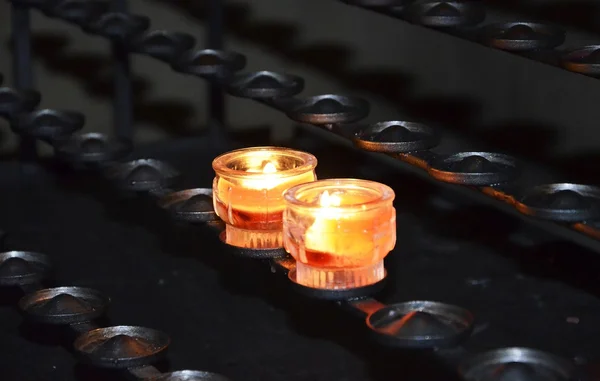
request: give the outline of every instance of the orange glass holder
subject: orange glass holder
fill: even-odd
[[[318,161],[312,154],[281,147],[252,147],[229,152],[215,158],[212,165],[216,174],[213,184],[213,200],[215,212],[226,223],[225,242],[233,246],[257,249],[268,249],[282,247],[282,221],[285,204],[282,194],[290,187],[315,180],[316,176],[314,171]]]
[[[286,251],[293,256],[296,261],[295,279],[298,284],[314,288],[336,290],[348,289],[368,286],[380,282],[385,277],[384,258],[395,246],[396,238],[396,213],[393,206],[394,192],[390,187],[376,182],[354,179],[333,179],[312,182],[290,188],[284,195],[286,206],[283,222],[283,240]]]

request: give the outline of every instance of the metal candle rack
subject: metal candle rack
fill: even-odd
[[[48,256],[36,252],[16,251],[0,252],[0,287],[20,287],[26,295],[19,302],[19,307],[28,319],[37,323],[67,326],[77,337],[73,345],[78,357],[85,362],[102,368],[121,369],[135,379],[170,380],[190,379],[213,380],[228,380],[217,374],[199,371],[187,370],[163,374],[149,364],[163,357],[170,342],[168,335],[152,329],[133,326],[116,326],[101,328],[95,324],[94,320],[102,316],[109,304],[110,299],[98,291],[89,288],[71,287],[44,288],[40,282],[47,277],[51,269],[51,263]]]
[[[385,121],[365,126],[352,124],[368,116],[369,106],[365,100],[337,95],[294,98],[303,90],[303,80],[296,76],[265,71],[238,75],[245,65],[245,56],[220,50],[193,50],[194,38],[187,34],[165,31],[148,31],[148,18],[110,10],[102,2],[79,0],[12,0],[15,12],[34,7],[47,15],[81,26],[85,32],[109,38],[118,45],[117,62],[123,70],[118,76],[122,90],[129,79],[123,54],[128,52],[148,55],[170,64],[175,71],[200,77],[236,96],[250,98],[282,111],[294,121],[316,125],[352,141],[358,148],[383,154],[426,171],[433,180],[466,186],[475,194],[484,194],[513,206],[522,214],[552,221],[542,225],[572,239],[572,229],[591,238],[588,246],[598,247],[600,209],[596,203],[600,195],[600,188],[575,184],[547,184],[517,192],[514,181],[518,172],[516,160],[504,154],[485,152],[461,152],[449,155],[438,155],[429,150],[437,145],[439,140],[434,130],[418,123],[402,121]],[[386,306],[371,297],[384,283],[350,290],[322,290],[305,287],[294,282],[295,262],[280,249],[258,250],[227,247],[231,253],[264,261],[288,276],[295,290],[311,297],[330,300],[362,317],[376,340],[385,345],[410,349],[429,349],[453,364],[461,363],[460,372],[467,380],[483,380],[485,375],[494,370],[511,379],[536,373],[540,369],[552,379],[566,380],[580,377],[579,370],[570,362],[547,353],[525,348],[506,348],[469,357],[460,344],[468,338],[473,328],[474,316],[461,307],[430,301],[412,301]],[[53,145],[57,157],[78,169],[95,169],[122,191],[148,194],[176,220],[209,227],[221,232],[223,227],[213,210],[210,189],[191,189],[175,192],[170,189],[180,174],[166,163],[152,159],[118,162],[132,151],[130,121],[116,124],[119,128],[114,138],[95,133],[75,135],[84,125],[84,116],[76,112],[55,110],[35,110],[41,97],[32,89],[0,87],[0,115],[8,120],[13,130],[23,138],[40,140]],[[218,380],[223,376],[203,372],[187,371],[162,374],[149,364],[164,354],[169,342],[165,334],[146,328],[121,326],[98,328],[91,321],[101,315],[109,300],[95,290],[72,287],[43,289],[39,283],[48,272],[50,265],[47,256],[37,253],[13,251],[0,254],[0,286],[20,286],[26,294],[19,304],[27,317],[44,323],[69,325],[78,336],[74,344],[77,353],[83,360],[100,367],[121,368],[136,379],[169,380]],[[431,7],[431,1],[418,2],[406,8],[398,8],[399,1],[351,1],[395,14],[400,12],[433,27],[454,27],[473,24],[481,19],[482,10],[467,2],[448,2],[454,9]],[[518,41],[534,41],[504,34],[494,46],[514,51]],[[130,103],[119,96],[115,116]],[[31,64],[29,56],[17,47],[15,54]],[[528,50],[544,46],[530,43]],[[541,33],[535,24],[527,26]]]
[[[480,26],[486,18],[486,12],[483,2],[470,0],[339,0],[344,3],[359,7],[414,24],[430,28],[490,47],[508,52],[573,72],[593,77],[600,77],[600,45],[591,45],[570,48],[562,51],[557,49],[565,40],[566,34],[560,27],[544,23],[525,21],[519,21],[496,23]]]

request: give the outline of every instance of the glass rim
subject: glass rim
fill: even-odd
[[[327,208],[340,212],[361,211],[372,209],[387,202],[394,202],[395,194],[392,188],[384,184],[369,180],[350,178],[337,178],[335,179],[328,179],[318,180],[308,183],[296,185],[284,192],[284,198],[285,202],[293,206],[300,207],[311,210],[324,208],[321,205],[304,201],[297,198],[297,194],[300,192],[322,188],[324,190],[338,187],[341,188],[351,186],[356,189],[361,189],[376,190],[380,196],[373,200],[362,203],[337,206],[328,206]]]
[[[271,146],[260,146],[256,147],[250,147],[233,150],[220,155],[213,160],[212,165],[213,169],[217,175],[231,177],[259,179],[264,178],[272,178],[274,174],[280,177],[289,177],[305,173],[315,169],[318,162],[316,157],[309,153],[285,147]],[[233,159],[241,155],[253,152],[263,152],[270,151],[276,155],[278,153],[296,158],[304,162],[303,164],[294,168],[284,170],[273,173],[249,172],[241,170],[237,170],[227,167],[227,163]]]

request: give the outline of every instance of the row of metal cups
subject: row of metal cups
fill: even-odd
[[[101,368],[120,369],[139,379],[157,381],[178,381],[182,380],[193,381],[227,381],[226,377],[210,372],[191,370],[184,370],[167,373],[162,373],[150,365],[164,357],[170,343],[170,338],[166,333],[150,328],[135,326],[121,326],[99,327],[94,322],[105,314],[111,299],[98,290],[82,287],[64,287],[42,288],[41,283],[51,274],[52,266],[50,256],[41,253],[25,251],[8,251],[0,253],[0,288],[20,287],[26,294],[18,301],[18,306],[29,321],[39,324],[68,327],[76,337],[73,346],[78,358],[83,362]]]

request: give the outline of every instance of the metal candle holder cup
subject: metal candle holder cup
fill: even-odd
[[[383,258],[395,247],[396,237],[396,213],[393,206],[394,192],[390,187],[372,181],[353,179],[330,179],[299,185],[289,189],[284,196],[286,204],[283,226],[284,247],[296,260],[295,282],[303,286],[321,289],[339,290],[363,287],[380,282],[385,276]]]
[[[284,209],[283,193],[290,187],[317,179],[314,172],[318,160],[311,154],[286,148],[274,147],[255,147],[236,150],[219,156],[212,162],[216,175],[213,184],[213,202],[216,213],[226,224],[226,243],[238,247],[264,249],[282,247],[282,217]]]

